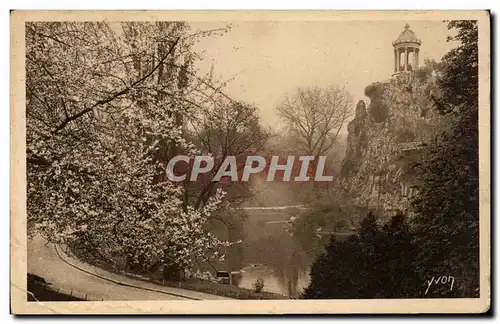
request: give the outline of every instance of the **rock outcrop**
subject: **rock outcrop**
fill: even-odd
[[[426,68],[415,72],[398,75],[387,81],[374,83],[365,89],[365,94],[371,99],[368,108],[363,100],[358,102],[354,119],[349,123],[346,154],[342,164],[341,177],[342,204],[346,209],[355,210],[362,214],[370,210],[376,212],[381,216],[389,217],[399,210],[411,214],[410,199],[415,194],[418,181],[412,169],[412,164],[425,156],[425,148],[434,138],[439,126],[443,121],[433,108],[433,98],[438,90],[435,73]]]

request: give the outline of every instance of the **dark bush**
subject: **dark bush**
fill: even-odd
[[[348,298],[352,299],[369,298],[408,298],[420,296],[421,286],[412,264],[416,253],[416,248],[412,242],[412,236],[407,225],[405,216],[399,214],[393,217],[387,225],[379,226],[373,214],[369,213],[367,217],[362,221],[358,235],[354,235],[345,241],[339,241],[332,238],[326,249],[326,253],[318,257],[312,266],[310,274],[311,282],[304,292],[303,297],[307,299],[325,299]]]
[[[376,82],[366,87],[364,92],[366,96],[370,98],[372,100],[377,97],[381,97],[380,96],[383,92],[383,87],[382,83],[378,82]]]
[[[386,121],[388,117],[389,111],[388,107],[384,104],[382,98],[384,90],[383,86],[384,85],[378,82],[370,85],[365,88],[365,95],[369,97],[371,101],[368,109],[368,113],[372,121],[378,123]]]
[[[379,100],[380,101],[372,101],[369,107],[369,113],[371,118],[373,122],[380,123],[386,121],[389,115],[389,111],[388,107]]]
[[[405,128],[397,128],[394,132],[394,133],[396,140],[397,143],[403,143],[410,142],[414,141],[416,137],[414,133],[410,130]]]

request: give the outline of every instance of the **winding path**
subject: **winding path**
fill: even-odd
[[[110,301],[127,300],[195,300],[218,299],[230,299],[224,297],[182,289],[162,286],[124,276],[103,270],[82,262],[65,254],[63,250],[49,243],[39,235],[28,241],[28,272],[44,278],[55,290],[59,289],[67,293],[71,292],[78,297],[85,297],[89,300],[106,300]]]

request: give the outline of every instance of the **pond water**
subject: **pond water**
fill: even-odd
[[[313,238],[301,237],[300,240],[286,232],[285,227],[281,224],[272,222],[267,224],[258,233],[248,234],[253,232],[251,228],[247,227],[246,238],[243,242],[243,246],[241,250],[242,256],[242,279],[240,283],[240,287],[251,289],[257,278],[261,277],[264,281],[264,291],[276,293],[292,297],[298,297],[304,288],[308,286],[309,282],[309,273],[311,265],[318,254],[322,252],[323,244],[319,244],[315,249],[310,249],[310,246],[301,242],[313,243]]]
[[[255,282],[260,276],[264,281],[264,286],[263,290],[266,291],[292,297],[297,297],[304,288],[308,286],[309,282],[309,278],[308,269],[292,269],[297,272],[295,285],[293,285],[293,275],[289,278],[285,278],[277,271],[271,267],[261,264],[251,264],[245,266],[242,270],[242,279],[239,286],[243,288],[252,289]]]
[[[264,291],[270,292],[292,297],[298,297],[304,288],[308,286],[310,267],[317,256],[322,252],[325,242],[314,235],[298,232],[292,235],[287,231],[287,221],[293,215],[286,210],[249,210],[240,230],[242,234],[242,244],[226,253],[232,270],[242,270],[242,276],[238,286],[244,288],[251,289],[258,278],[262,278],[264,282]]]

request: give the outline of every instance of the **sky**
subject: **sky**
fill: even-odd
[[[406,22],[422,42],[420,50],[420,66],[426,58],[438,60],[456,44],[446,42],[446,36],[451,34],[444,23],[440,21],[252,21],[230,22],[197,22],[191,23],[192,28],[205,30],[232,25],[231,31],[223,36],[215,36],[203,39],[196,47],[196,51],[204,51],[204,60],[197,64],[200,73],[207,72],[213,63],[215,76],[223,80],[234,78],[223,91],[234,99],[244,101],[257,106],[263,123],[273,127],[279,120],[275,108],[287,93],[292,93],[297,87],[311,85],[344,87],[354,97],[354,104],[360,100],[368,100],[364,95],[364,88],[371,83],[389,79],[393,73],[394,63],[394,55],[392,43],[404,29]]]

